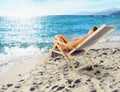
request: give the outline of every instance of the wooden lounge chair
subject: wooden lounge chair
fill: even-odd
[[[56,39],[54,41],[54,45],[49,54],[46,60],[46,64],[48,60],[52,55],[53,57],[53,52],[54,54],[54,58],[56,58],[56,54],[55,56],[56,53],[61,55],[65,58],[68,63],[73,69],[73,70],[78,71],[76,70],[81,69],[88,65],[88,64],[81,67],[77,69],[77,67],[76,69],[74,65],[70,60],[70,56],[72,56],[72,55],[75,51],[84,50],[85,53],[83,54],[87,57],[88,57],[87,54],[88,51],[91,47],[92,46],[102,38],[111,32],[117,27],[114,26],[109,26],[104,24],[100,27],[93,33],[89,36],[83,41],[81,43],[71,50],[67,52],[62,50],[61,46],[60,45],[60,44],[64,45],[66,44]],[[93,64],[95,63],[89,58],[90,63]]]

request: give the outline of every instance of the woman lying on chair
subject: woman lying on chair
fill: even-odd
[[[61,35],[56,35],[55,39],[60,41],[66,44],[64,45],[61,44],[60,46],[62,49],[63,50],[69,51],[70,50],[77,46],[77,45],[83,41],[88,37],[86,36],[84,36],[80,38],[75,38],[71,41],[68,40],[65,36]],[[88,35],[89,36],[90,35],[97,30],[97,27],[95,25],[93,28],[89,30]]]

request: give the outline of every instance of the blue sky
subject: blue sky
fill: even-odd
[[[28,16],[45,15],[55,15],[64,14],[68,14],[84,11],[94,12],[103,10],[113,8],[120,8],[120,0],[0,0],[0,15],[3,16]]]

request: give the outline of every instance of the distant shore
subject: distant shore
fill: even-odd
[[[120,90],[120,80],[119,82],[120,74],[120,43],[118,42],[107,42],[103,43],[99,43],[94,45],[88,52],[91,58],[95,63],[94,67],[89,66],[84,68],[85,69],[79,70],[78,74],[75,73],[64,59],[60,59],[56,61],[48,61],[48,64],[45,64],[44,62],[46,55],[38,55],[26,60],[26,62],[15,64],[7,70],[3,72],[0,73],[0,92],[119,92]],[[85,63],[89,63],[87,59],[82,56],[78,55],[71,57],[72,62],[74,63],[76,67],[80,67],[81,64]]]

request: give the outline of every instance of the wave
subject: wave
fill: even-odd
[[[34,46],[30,46],[26,48],[14,47],[12,47],[8,48],[10,47],[5,47],[4,52],[5,53],[0,53],[0,71],[1,69],[1,68],[7,65],[18,63],[23,62],[25,62],[26,59],[29,59],[35,56],[46,53],[48,52],[48,48],[47,47],[43,48],[40,49],[40,48]]]

